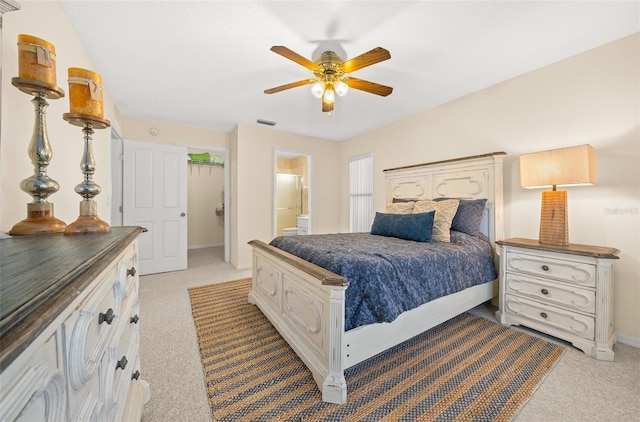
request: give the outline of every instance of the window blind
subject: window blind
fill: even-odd
[[[350,174],[350,232],[369,232],[373,219],[373,163],[372,154],[363,155],[349,158]]]

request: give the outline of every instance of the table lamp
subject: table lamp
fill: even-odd
[[[539,243],[560,246],[565,246],[569,245],[568,232],[568,222],[567,191],[557,190],[557,186],[569,186],[592,185],[596,182],[596,159],[594,147],[587,145],[578,146],[522,155],[519,160],[520,164],[520,183],[522,188],[540,188],[551,187],[552,191],[543,191],[542,196]]]

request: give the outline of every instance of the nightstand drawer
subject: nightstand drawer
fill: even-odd
[[[508,252],[506,262],[506,271],[513,272],[525,273],[577,284],[581,286],[591,287],[595,287],[596,273],[596,268],[594,265],[565,259],[556,259],[548,257],[520,253]]]
[[[533,328],[543,330],[544,327],[537,327],[538,324],[573,334],[580,337],[593,340],[595,331],[595,322],[594,318],[559,308],[507,294],[505,300],[505,308],[506,312],[520,317],[529,319],[536,322],[527,325]]]
[[[586,313],[595,313],[595,291],[557,282],[547,281],[543,279],[515,273],[507,273],[505,282],[506,292],[515,294],[554,305],[562,306],[571,309]]]

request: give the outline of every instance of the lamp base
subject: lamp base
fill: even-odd
[[[540,244],[547,244],[561,246],[566,246],[569,244],[568,233],[568,220],[567,191],[544,191],[542,194],[541,215],[539,237]]]
[[[111,227],[97,216],[97,203],[92,200],[80,202],[80,215],[74,222],[68,225],[64,232],[64,236],[75,235],[94,234],[103,233],[107,233],[111,231]]]
[[[65,232],[66,223],[54,217],[53,203],[27,203],[27,218],[15,224],[9,232],[11,236],[31,235],[48,234]]]

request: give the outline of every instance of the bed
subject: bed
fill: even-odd
[[[349,281],[345,277],[260,240],[249,241],[253,251],[252,289],[248,298],[249,302],[258,306],[309,369],[322,393],[323,401],[340,404],[346,402],[347,392],[344,370],[497,296],[498,286],[497,279],[473,285],[419,305],[381,322],[364,323],[350,323],[351,308],[347,309]],[[385,170],[386,202],[419,201],[434,199],[457,198],[469,201],[484,200],[480,232],[493,250],[496,240],[503,239],[503,181],[502,164],[505,152],[492,153]],[[452,242],[457,242],[460,236],[452,231]]]

